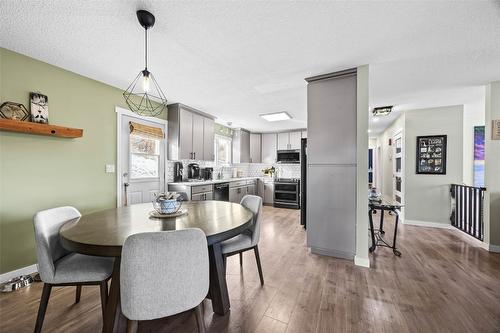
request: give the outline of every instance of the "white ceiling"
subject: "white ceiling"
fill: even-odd
[[[143,66],[143,32],[135,16],[135,9],[148,9],[156,15],[156,23],[150,34],[150,67],[170,102],[184,103],[217,116],[220,122],[232,121],[234,126],[263,131],[306,127],[306,77],[370,63],[370,106],[395,105],[400,109],[433,106],[437,104],[461,104],[477,86],[500,79],[500,2],[405,1],[347,2],[230,1],[184,2],[111,0],[107,1],[47,0],[42,1],[2,0],[0,4],[0,45],[4,47],[124,89]],[[292,120],[270,123],[260,119],[259,113],[286,111],[293,116]],[[383,121],[372,129],[380,132]]]

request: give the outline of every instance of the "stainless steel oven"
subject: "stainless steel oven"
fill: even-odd
[[[277,162],[280,163],[284,164],[288,163],[292,164],[296,164],[300,163],[300,150],[278,150],[277,153]]]
[[[274,207],[300,209],[300,179],[287,179],[279,178],[274,181]]]

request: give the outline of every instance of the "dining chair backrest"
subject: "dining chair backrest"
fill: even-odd
[[[262,208],[262,198],[258,196],[252,195],[245,195],[241,200],[240,204],[252,211],[253,215],[253,223],[250,229],[252,241],[251,246],[254,246],[258,244],[260,236],[260,228]]]
[[[152,232],[135,234],[127,238],[122,249],[120,280],[121,286],[121,306],[123,314],[130,320],[150,320],[165,317],[191,309],[199,305],[207,295],[209,286],[209,264],[207,240],[205,234],[199,229],[186,229],[175,231]]]
[[[38,263],[38,271],[43,282],[50,283],[54,279],[55,271],[54,262],[70,253],[71,252],[63,248],[60,241],[59,230],[64,223],[81,217],[80,213],[75,207],[65,206],[41,211],[36,213],[34,217],[34,225],[36,248]]]

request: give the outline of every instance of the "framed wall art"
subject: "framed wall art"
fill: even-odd
[[[48,124],[49,120],[48,101],[48,96],[38,93],[32,92],[30,94],[30,102],[31,120],[32,122]]]
[[[433,136],[417,136],[416,155],[416,174],[429,174],[446,175],[446,159],[447,135],[435,135]]]

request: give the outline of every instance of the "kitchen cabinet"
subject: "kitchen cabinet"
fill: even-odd
[[[203,160],[208,161],[213,161],[215,160],[214,149],[214,119],[204,117],[203,120]]]
[[[247,130],[241,129],[236,129],[233,133],[232,149],[233,163],[250,163],[250,134]]]
[[[263,203],[265,204],[272,205],[274,202],[274,183],[271,181],[267,181],[263,182]]]
[[[213,149],[214,139],[214,117],[180,103],[176,103],[168,106],[168,159],[173,160],[192,159],[214,161],[214,153]]]
[[[194,201],[200,201],[213,200],[213,192],[205,192],[207,193],[202,193],[192,194],[191,200]]]
[[[277,136],[277,150],[287,150],[300,149],[301,137],[301,132],[299,131],[295,131],[291,132],[286,132],[278,133]]]
[[[250,163],[261,163],[261,134],[254,133],[250,133]]]
[[[264,133],[261,135],[262,145],[261,143],[262,151],[262,158],[261,162],[264,163],[274,163],[276,162],[277,140],[277,134],[275,133]]]
[[[235,203],[240,203],[244,195],[246,195],[246,185],[244,186],[238,187],[234,187],[229,189],[229,201]]]
[[[257,180],[255,179],[253,180],[251,180],[247,181],[246,194],[251,195],[257,195]]]

